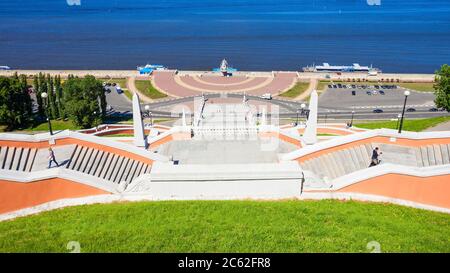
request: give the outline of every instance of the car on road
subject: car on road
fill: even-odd
[[[352,96],[355,96],[356,95],[356,91],[354,90],[351,91]]]
[[[272,95],[269,93],[265,93],[267,94],[263,94],[260,98],[268,100],[271,100],[272,99]]]
[[[417,110],[414,108],[409,108],[405,111],[408,112],[414,112]]]
[[[379,90],[379,94],[384,95],[385,95],[385,92],[383,90]]]
[[[375,110],[374,108],[373,113],[383,113],[383,110],[378,108],[376,109]]]
[[[352,84],[354,85],[351,85],[351,88],[356,89],[357,88],[356,85]]]
[[[432,112],[437,112],[440,110],[438,108],[434,107],[432,108],[430,108],[429,111]]]
[[[333,85],[333,88],[337,88],[337,85]]]
[[[366,91],[366,94],[370,96],[371,95],[373,94],[369,91]]]
[[[330,84],[329,86],[328,84],[328,88],[330,88],[330,89],[334,87]]]
[[[121,94],[125,92],[121,89],[120,85],[116,85],[115,88],[118,94]]]

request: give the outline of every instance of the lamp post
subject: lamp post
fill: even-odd
[[[306,104],[304,103],[303,103],[299,106],[301,107],[301,111],[300,115],[303,116],[305,113]]]
[[[50,135],[54,135],[53,134],[51,123],[48,112],[48,102],[47,97],[48,99],[48,94],[46,92],[42,92],[41,95],[42,100],[44,105],[46,117],[47,119],[49,130]]]
[[[152,112],[150,111],[150,107],[149,105],[145,105],[145,106],[144,108],[147,113],[147,115],[150,119],[150,125],[154,125],[151,123],[153,123],[152,118]]]
[[[296,121],[295,125],[297,126],[298,125],[299,119],[300,110],[297,110],[296,113]]]
[[[402,131],[403,124],[405,112],[406,105],[408,96],[410,95],[410,91],[405,91],[404,93],[405,97],[402,113],[401,117],[400,122],[398,133],[401,133]]]
[[[349,127],[352,127],[353,125],[353,123],[355,111],[353,110],[352,112],[351,121],[349,125]]]
[[[398,114],[397,117],[397,123],[396,128],[398,131],[400,119],[402,115],[400,114]]]
[[[96,131],[98,131],[98,125],[96,117],[97,116],[97,112],[95,111],[93,112],[94,118],[94,123]]]

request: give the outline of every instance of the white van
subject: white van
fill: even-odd
[[[268,100],[271,100],[272,98],[271,94],[269,93],[265,93],[267,94],[263,94],[260,98]]]

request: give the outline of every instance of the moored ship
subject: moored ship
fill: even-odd
[[[316,65],[304,67],[303,70],[305,72],[381,72],[381,70],[377,68],[373,68],[372,66],[362,66],[357,63],[352,64],[351,66],[339,65],[331,65],[328,63],[323,63],[323,65],[320,65],[316,66]]]

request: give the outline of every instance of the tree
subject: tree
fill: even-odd
[[[63,93],[65,105],[65,111],[74,124],[83,128],[91,128],[93,125],[102,123],[101,104],[101,99],[99,100],[104,92],[102,84],[92,76],[87,76],[84,78],[80,78],[70,77],[63,85]]]
[[[23,102],[23,107],[24,107],[23,111],[27,113],[25,114],[29,117],[31,117],[33,113],[32,104],[32,100],[30,96],[29,91],[27,79],[27,76],[22,74],[19,77],[20,88],[23,94],[24,101]]]
[[[46,80],[47,84],[48,103],[47,107],[49,108],[49,118],[53,119],[57,117],[56,101],[54,89],[53,78],[49,75],[51,74],[47,74]]]
[[[446,64],[445,64],[441,66],[441,68],[434,74],[436,74],[435,79],[435,84],[434,86],[436,98],[435,99],[435,103],[438,108],[443,108],[449,112],[450,112],[450,66]]]
[[[8,130],[9,130],[23,126],[30,121],[30,116],[29,105],[28,103],[30,100],[29,94],[26,89],[23,88],[23,84],[17,76],[15,76],[12,78],[0,77],[0,124],[6,125]]]
[[[38,90],[36,95],[37,95],[39,99],[37,100],[40,100],[39,114],[42,118],[45,114],[45,110],[46,110],[43,104],[43,102],[41,96],[42,93],[47,91],[47,83],[45,79],[45,75],[41,73],[39,73],[39,90]]]
[[[61,81],[61,77],[59,76],[55,76],[55,87],[56,103],[59,116],[59,118],[63,119],[65,118],[64,107],[62,90]]]

